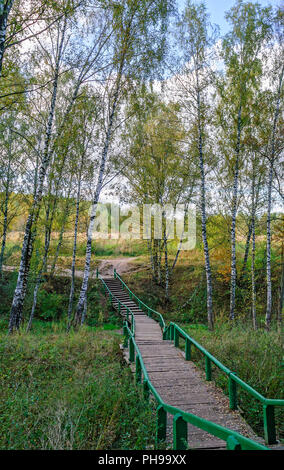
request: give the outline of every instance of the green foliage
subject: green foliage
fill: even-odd
[[[6,316],[7,312],[8,312],[11,304],[11,300],[13,295],[17,279],[17,275],[16,271],[11,273],[4,273],[2,278],[0,282],[0,295],[1,299],[0,308],[0,316]]]
[[[87,297],[88,301],[88,311],[86,325],[93,327],[102,326],[106,329],[112,330],[114,327],[118,328],[122,327],[122,323],[121,319],[117,314],[113,308],[109,298],[106,299],[104,295],[101,292],[101,287],[100,283],[96,283],[96,284],[90,287]]]
[[[56,293],[47,292],[44,290],[40,290],[38,293],[38,298],[37,309],[39,313],[39,317],[43,318],[45,320],[50,320],[57,319],[64,314],[64,296]]]
[[[1,370],[0,375],[1,396],[0,401],[1,422],[0,427],[0,449],[82,449],[86,450],[103,449],[145,449],[154,443],[154,416],[151,407],[144,401],[134,386],[131,371],[124,366],[119,346],[120,337],[117,333],[105,332],[101,329],[82,328],[78,333],[45,332],[36,329],[35,333],[7,338],[5,333],[1,334],[0,343]]]
[[[37,322],[37,331],[50,331],[55,325],[65,331],[67,318],[67,310],[69,298],[70,286],[70,278],[60,277],[51,278],[46,276],[45,280],[42,284],[39,290],[36,310],[35,315],[35,320],[42,320]],[[100,291],[101,286],[99,282],[90,280],[88,294],[88,308],[86,320],[86,325],[92,327],[96,327],[100,326],[110,330],[122,327],[121,320],[109,302]],[[6,273],[0,284],[0,294],[3,299],[0,308],[0,331],[7,329],[8,319],[8,314],[11,303],[17,277],[17,272]],[[30,308],[33,297],[33,284],[31,283],[27,295],[26,303],[24,311],[24,318],[28,320],[30,313]],[[75,279],[75,287],[77,290],[80,283],[80,279]],[[74,307],[76,304],[77,295],[75,294]]]

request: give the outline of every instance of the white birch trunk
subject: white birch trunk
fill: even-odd
[[[33,243],[35,235],[35,226],[38,219],[41,201],[43,193],[43,186],[51,156],[49,150],[56,103],[60,64],[62,56],[64,38],[66,27],[66,20],[65,20],[57,55],[54,78],[52,95],[50,109],[47,124],[43,156],[38,176],[38,185],[30,212],[26,224],[20,264],[17,283],[14,294],[10,315],[9,328],[9,332],[12,333],[15,328],[18,329],[20,325],[22,317],[23,304],[25,296],[27,284],[27,280],[33,248]]]
[[[237,207],[238,189],[239,169],[240,147],[241,132],[241,128],[242,106],[240,105],[238,113],[237,136],[236,152],[235,163],[234,180],[233,191],[232,212],[231,233],[231,280],[230,303],[230,319],[234,321],[235,315],[236,289],[237,276],[236,261],[236,225]]]
[[[27,328],[27,333],[31,328],[34,315],[37,304],[37,298],[39,289],[42,279],[43,274],[47,269],[48,252],[49,252],[51,234],[53,222],[55,214],[58,197],[57,190],[56,193],[53,205],[52,211],[50,217],[50,207],[48,206],[46,214],[46,220],[45,241],[44,254],[42,264],[37,276],[35,288],[34,287],[33,303],[31,312]],[[71,181],[70,183],[68,195],[67,204],[69,199],[71,187]]]
[[[103,183],[103,179],[112,132],[115,114],[118,102],[119,92],[121,83],[124,58],[123,58],[117,78],[111,111],[109,118],[107,131],[101,159],[97,184],[93,200],[93,204],[92,213],[90,218],[87,236],[86,253],[84,272],[82,284],[78,302],[75,317],[75,325],[81,324],[83,319],[84,307],[86,303],[88,284],[90,269],[92,245],[92,235],[96,214],[98,204]]]
[[[251,226],[252,244],[251,267],[251,281],[252,287],[251,285],[252,293],[252,321],[254,330],[258,329],[257,328],[256,309],[256,294],[255,271],[255,255],[256,249],[255,226],[255,210],[256,206],[255,195],[255,167],[253,168],[252,187],[252,205]]]
[[[207,292],[207,314],[208,324],[209,330],[213,330],[214,326],[213,312],[212,289],[212,277],[208,244],[207,235],[207,227],[206,204],[206,198],[205,175],[204,169],[203,146],[202,126],[201,121],[201,110],[200,93],[199,90],[197,94],[198,116],[199,157],[199,164],[201,180],[201,206],[202,228],[202,236],[204,253],[205,263],[206,278]]]
[[[2,75],[2,71],[3,59],[5,51],[5,43],[7,31],[7,22],[9,14],[14,2],[14,0],[1,0],[0,5],[0,78]]]
[[[280,108],[281,96],[283,80],[284,69],[284,65],[283,65],[280,73],[278,90],[277,97],[276,107],[274,117],[272,133],[271,146],[270,166],[269,170],[268,189],[267,221],[267,254],[266,258],[267,268],[267,301],[265,323],[267,331],[270,329],[272,312],[272,291],[271,268],[271,219],[272,197],[273,171],[274,173],[274,163],[276,151],[276,138],[277,126],[280,113]]]
[[[162,219],[164,224],[163,231],[164,250],[165,268],[165,302],[167,303],[169,300],[169,277],[170,279],[169,270],[168,259],[167,240],[166,226],[165,215],[165,211],[163,211],[162,214]]]

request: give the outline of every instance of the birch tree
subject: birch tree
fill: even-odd
[[[82,18],[73,21],[72,28],[68,29],[71,18],[69,12],[53,28],[58,31],[57,38],[57,45],[54,49],[54,40],[49,29],[49,36],[51,40],[51,54],[47,51],[46,46],[39,42],[39,46],[46,55],[48,64],[55,50],[54,64],[50,64],[52,72],[52,86],[50,106],[46,123],[45,138],[40,164],[37,176],[37,187],[26,226],[21,258],[19,273],[11,310],[9,331],[12,332],[15,328],[18,329],[22,318],[23,303],[25,296],[31,257],[33,252],[33,243],[36,236],[36,226],[39,215],[46,177],[50,163],[55,152],[57,143],[68,124],[71,113],[78,96],[82,84],[92,79],[93,74],[99,73],[107,64],[100,59],[106,55],[110,33],[108,29],[109,25],[109,14],[98,8],[96,20],[96,26],[92,33],[95,43],[91,45],[82,43],[81,39],[86,37],[84,31],[85,23],[81,28]],[[58,85],[63,82],[64,73],[71,74],[69,66],[74,70],[74,79],[67,107],[62,110],[60,121],[55,123],[55,115],[57,99]],[[74,42],[70,36],[76,27],[81,46],[74,50]]]
[[[271,241],[272,237],[271,232],[272,191],[276,161],[279,156],[279,151],[277,142],[280,131],[279,121],[281,120],[281,115],[283,111],[283,90],[284,68],[284,54],[283,41],[284,37],[283,32],[283,12],[279,9],[276,14],[274,25],[274,34],[276,50],[274,59],[273,70],[273,83],[277,84],[274,90],[273,103],[274,101],[272,120],[272,126],[270,138],[269,153],[268,158],[269,164],[267,204],[267,251],[266,260],[267,282],[267,301],[265,322],[267,331],[270,329],[272,313],[272,290],[271,267]]]
[[[96,210],[103,184],[103,179],[113,132],[115,120],[122,95],[133,79],[150,73],[154,65],[158,63],[162,55],[166,30],[167,20],[170,11],[171,1],[151,0],[140,1],[136,0],[123,0],[109,6],[112,13],[114,29],[113,40],[113,64],[112,75],[113,85],[108,91],[108,99],[105,130],[103,145],[96,184],[92,204],[92,213],[90,217],[87,241],[84,274],[75,317],[75,324],[80,324],[84,318],[83,313],[86,300],[90,268],[92,245],[92,232],[96,215]]]
[[[79,8],[86,1],[82,0],[59,0],[55,2],[52,0],[27,0],[23,2],[19,0],[0,0],[0,78],[2,74],[3,60],[5,52],[11,49],[20,48],[25,41],[29,41],[42,35],[48,31],[55,24],[66,15]]]
[[[17,283],[14,294],[10,315],[9,328],[11,334],[15,328],[18,329],[22,319],[22,313],[23,305],[27,284],[27,280],[33,248],[33,244],[35,236],[35,227],[39,216],[40,204],[42,199],[44,183],[51,157],[50,152],[50,146],[55,110],[59,77],[61,63],[63,54],[65,34],[68,19],[64,18],[61,28],[58,29],[57,43],[57,47],[55,59],[52,92],[46,129],[44,146],[41,163],[39,170],[37,187],[36,191],[26,225],[20,263]]]
[[[14,2],[14,0],[1,0],[0,3],[0,78],[2,74],[2,66],[5,48],[5,42],[7,33],[7,29],[8,17],[9,15]]]
[[[223,43],[222,56],[226,66],[225,86],[221,95],[223,100],[227,100],[228,112],[232,126],[230,130],[232,137],[233,156],[231,161],[233,177],[231,217],[231,280],[230,303],[230,312],[229,316],[232,321],[235,317],[237,273],[236,246],[236,223],[239,191],[239,175],[242,162],[242,156],[244,151],[242,139],[244,130],[249,118],[249,102],[254,89],[260,86],[260,80],[262,72],[260,54],[264,45],[270,35],[270,8],[262,8],[259,4],[245,3],[241,0],[238,0],[236,5],[226,14],[226,19],[232,24],[232,31],[225,36]]]
[[[206,161],[204,161],[207,152],[206,145],[206,127],[208,127],[208,109],[209,105],[208,98],[208,89],[212,81],[212,75],[209,68],[210,64],[210,50],[216,40],[216,29],[210,24],[206,10],[205,2],[195,6],[190,0],[188,0],[185,10],[179,23],[179,42],[183,49],[184,59],[185,65],[180,72],[181,78],[179,81],[187,102],[190,109],[185,109],[185,112],[190,112],[195,122],[193,128],[195,143],[195,148],[194,153],[198,156],[200,176],[200,199],[203,249],[205,262],[205,267],[207,286],[207,316],[209,329],[213,331],[214,325],[212,291],[212,276],[208,243],[207,231],[206,196]]]
[[[174,225],[172,224],[174,215],[167,210],[170,206],[175,210],[178,204],[185,204],[186,208],[191,201],[194,183],[194,174],[192,170],[192,163],[188,157],[184,147],[185,130],[179,116],[179,105],[175,103],[164,103],[158,93],[151,92],[143,85],[140,90],[129,105],[127,112],[131,114],[135,108],[135,117],[126,125],[123,135],[123,148],[126,149],[124,156],[117,158],[116,165],[126,179],[129,189],[125,191],[124,198],[130,203],[148,204],[152,206],[155,213],[155,204],[160,205],[161,224],[159,237],[155,238],[154,228],[151,226],[147,243],[150,259],[153,279],[156,284],[163,287],[165,304],[170,301],[170,285],[173,272],[180,254],[183,240],[178,240],[174,261],[171,262],[173,247],[169,238]],[[184,221],[188,215],[186,210]],[[179,238],[183,239],[184,234]]]

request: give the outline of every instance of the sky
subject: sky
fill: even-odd
[[[220,34],[222,35],[226,34],[229,30],[230,26],[226,21],[224,17],[226,12],[235,4],[235,0],[205,0],[209,12],[211,16],[211,22],[220,26]],[[257,0],[259,1],[250,0],[254,3],[259,3],[263,6],[269,6],[267,5],[278,6],[281,4],[281,0]],[[179,6],[179,10],[182,11],[186,3],[186,0],[176,0]]]

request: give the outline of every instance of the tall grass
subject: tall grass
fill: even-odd
[[[153,411],[138,393],[134,386],[130,370],[124,365],[119,346],[120,337],[117,333],[89,327],[68,335],[55,330],[44,333],[42,330],[26,335],[19,335],[8,338],[6,334],[0,335],[0,354],[1,360],[0,385],[1,389],[0,404],[0,449],[145,449],[154,444],[154,426]]]
[[[283,364],[282,360],[283,348],[280,334],[275,331],[268,332],[263,329],[255,331],[249,326],[243,323],[236,324],[233,328],[230,324],[218,322],[214,332],[209,332],[205,325],[197,326],[181,325],[187,332],[226,366],[235,372],[243,380],[267,398],[283,399]],[[261,404],[249,394],[238,386],[238,402],[242,413],[247,421],[258,434],[263,436],[263,413]],[[228,378],[220,370],[213,366],[213,378],[218,386],[228,395]],[[283,408],[275,408],[278,438],[284,440],[284,431],[282,427],[284,412]],[[193,348],[193,360],[204,370],[204,358],[197,349]]]

